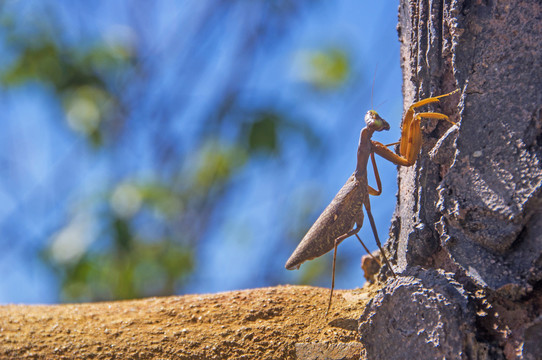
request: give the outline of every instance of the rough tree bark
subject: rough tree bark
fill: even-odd
[[[361,339],[369,359],[438,358],[467,359],[540,359],[542,355],[542,147],[542,3],[538,0],[448,0],[440,1],[400,0],[398,30],[401,43],[404,102],[405,108],[418,99],[440,94],[459,88],[462,96],[457,107],[452,97],[442,100],[441,111],[452,115],[459,125],[451,127],[444,122],[426,121],[423,150],[414,167],[399,169],[399,195],[388,245],[403,273],[399,279],[387,283],[385,287],[370,303],[360,320]]]
[[[460,88],[459,105],[455,96],[443,99],[440,110],[459,122],[457,126],[435,121],[425,121],[424,146],[414,167],[400,168],[398,202],[387,245],[401,274],[395,280],[379,275],[383,288],[367,287],[359,291],[337,293],[331,315],[324,317],[328,290],[300,287],[283,287],[199,296],[189,296],[124,302],[40,307],[0,306],[0,358],[157,358],[203,359],[208,358],[255,358],[352,359],[360,357],[371,359],[541,359],[542,349],[542,7],[541,0],[400,0],[399,19],[405,107],[416,100]]]

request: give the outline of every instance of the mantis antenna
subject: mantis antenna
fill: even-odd
[[[375,70],[374,72],[372,85],[371,92],[371,109],[374,110],[386,102],[388,100],[385,100],[378,104],[375,109],[373,104],[373,100],[375,81],[376,77],[377,69],[378,64],[375,65]]]
[[[375,70],[374,72],[372,85],[371,92],[371,109],[374,110],[373,103],[373,97],[375,81],[376,77],[377,69],[378,64],[375,65]]]

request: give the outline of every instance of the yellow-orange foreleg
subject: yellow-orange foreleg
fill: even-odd
[[[412,148],[408,145],[417,140],[413,137],[421,137],[421,134],[419,124],[415,124],[417,119],[419,120],[419,114],[414,116],[416,108],[435,102],[439,102],[439,99],[452,95],[460,90],[457,89],[452,92],[437,96],[423,99],[411,105],[407,111],[403,119],[399,153],[403,158],[408,158],[411,166],[415,161],[416,153],[413,161],[410,155],[407,155],[411,153],[406,149]],[[438,114],[433,112],[432,112],[424,114]],[[430,118],[436,118],[429,115]],[[446,116],[446,120],[449,121],[449,120]],[[421,148],[421,141],[420,146]]]
[[[402,124],[402,130],[399,150],[399,154],[395,154],[384,145],[373,140],[373,146],[374,152],[397,165],[406,166],[410,166],[414,164],[420,150],[422,137],[421,133],[420,124],[422,118],[428,118],[447,121],[454,124],[446,115],[434,112],[424,112],[415,114],[415,109],[422,106],[439,101],[441,98],[449,96],[459,91],[458,89],[449,93],[421,100],[411,105],[408,109],[404,117]]]
[[[440,113],[430,112],[424,112],[416,114],[416,115],[410,125],[410,129],[408,138],[406,140],[406,147],[400,150],[400,156],[407,159],[407,166],[410,166],[414,164],[421,148],[422,136],[420,127],[421,119],[425,118],[441,120],[445,120],[453,124],[455,124],[445,115]]]

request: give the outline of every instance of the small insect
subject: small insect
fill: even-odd
[[[389,129],[390,125],[373,110],[368,111],[365,116],[366,127],[361,130],[357,153],[357,162],[355,171],[339,191],[331,202],[325,209],[303,238],[286,263],[285,268],[289,270],[299,269],[300,265],[304,262],[321,256],[333,249],[332,281],[328,306],[326,314],[330,311],[333,295],[337,247],[346,238],[355,235],[369,255],[379,262],[371,253],[358,235],[364,220],[363,209],[364,206],[377,244],[384,260],[394,277],[396,276],[381,246],[371,209],[369,195],[377,196],[381,194],[382,189],[374,154],[377,154],[397,165],[410,166],[414,164],[421,147],[421,137],[420,122],[422,118],[430,118],[450,121],[447,115],[433,112],[414,113],[415,108],[434,102],[438,102],[440,98],[446,97],[458,91],[418,101],[409,107],[403,120],[399,154],[393,152],[386,147],[395,144],[385,145],[371,140],[373,133]],[[371,158],[378,190],[368,185],[367,174],[367,167],[369,156]]]

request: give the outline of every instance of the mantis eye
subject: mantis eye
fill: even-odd
[[[380,126],[381,124],[380,117],[376,111],[374,110],[370,110],[368,113],[370,119],[372,123],[376,125],[376,126]]]

